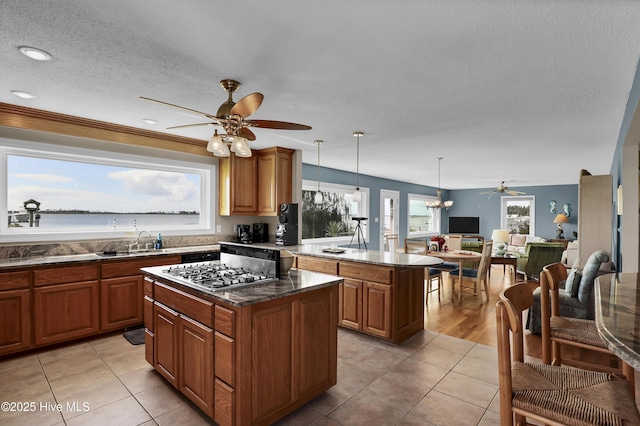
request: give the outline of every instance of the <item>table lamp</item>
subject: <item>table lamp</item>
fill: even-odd
[[[558,214],[555,218],[553,222],[557,224],[557,236],[556,234],[557,239],[564,239],[563,232],[562,223],[568,223],[569,221],[568,217],[564,214]]]
[[[496,250],[495,254],[499,256],[503,256],[506,252],[505,250],[506,244],[509,240],[509,232],[506,230],[495,229],[497,230],[493,230],[491,238],[496,246]]]

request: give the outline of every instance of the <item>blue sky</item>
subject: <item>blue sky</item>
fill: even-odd
[[[79,209],[95,211],[130,212],[181,211],[200,211],[200,175],[103,165],[9,155],[8,160],[8,210],[19,209],[27,199],[39,200],[41,210],[53,209]]]

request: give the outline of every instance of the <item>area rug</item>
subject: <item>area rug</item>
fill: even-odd
[[[133,345],[140,345],[145,343],[145,328],[139,328],[133,330],[127,331],[123,333],[124,338],[128,341]]]

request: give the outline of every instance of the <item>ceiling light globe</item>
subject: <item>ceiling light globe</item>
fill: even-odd
[[[323,204],[323,195],[321,191],[316,191],[314,199],[314,203],[317,205],[319,205]]]
[[[361,202],[362,200],[362,192],[359,188],[355,188],[357,189],[353,192],[353,201],[356,202]]]

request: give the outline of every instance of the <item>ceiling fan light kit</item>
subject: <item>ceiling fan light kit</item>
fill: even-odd
[[[241,85],[238,81],[231,79],[225,79],[219,82],[221,86],[228,94],[228,99],[220,105],[216,114],[214,115],[192,109],[145,97],[140,98],[149,101],[194,113],[205,117],[212,121],[208,122],[168,127],[169,129],[216,125],[222,126],[226,134],[218,135],[216,131],[207,146],[207,150],[220,157],[229,157],[229,151],[240,157],[251,157],[251,150],[247,142],[257,139],[249,127],[256,127],[286,130],[311,130],[310,126],[294,123],[270,120],[247,120],[260,106],[264,98],[261,93],[255,92],[244,97],[237,103],[233,101],[232,94],[239,89]],[[222,149],[221,144],[228,146]]]
[[[358,203],[362,201],[362,192],[361,192],[358,184],[359,172],[359,141],[360,137],[364,135],[364,133],[360,131],[353,132],[353,136],[357,138],[356,147],[357,148],[356,153],[356,186],[355,190],[353,194],[353,200]]]
[[[436,192],[437,194],[437,200],[426,201],[425,204],[426,207],[434,209],[440,209],[444,208],[448,211],[452,206],[454,202],[450,200],[442,201],[442,191],[440,188],[440,163],[443,157],[438,157],[438,187]]]

